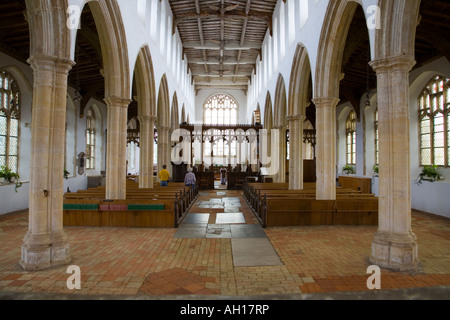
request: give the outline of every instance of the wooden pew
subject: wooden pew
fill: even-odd
[[[99,227],[101,218],[99,214],[99,207],[100,199],[65,199],[63,205],[63,225],[68,226],[80,226]]]
[[[288,190],[287,184],[265,183],[254,183],[250,184],[246,184],[244,190],[244,197],[263,227],[277,226],[320,225],[378,225],[378,199],[374,194],[364,193],[359,190],[339,188],[336,189],[336,200],[325,201],[321,200],[316,200],[315,183],[307,184],[304,190]]]
[[[178,220],[175,213],[173,200],[167,199],[163,200],[160,199],[156,200],[115,200],[111,201],[105,200],[100,202],[99,209],[101,216],[101,227],[117,227],[140,228],[167,228],[174,227],[177,223]]]
[[[283,199],[268,199],[265,201],[262,219],[266,227],[279,226],[306,226],[329,225],[333,225],[333,217],[335,209],[335,201],[323,201],[312,198],[305,198],[300,200],[297,198],[285,198]]]
[[[106,189],[101,187],[64,194],[64,225],[71,226],[94,226],[99,227],[103,226],[130,227],[178,227],[179,222],[187,212],[195,200],[198,195],[198,184],[193,188],[187,187],[180,183],[169,187],[157,187],[153,189],[142,189],[136,188],[136,183],[127,182],[127,191],[126,200],[105,200]]]

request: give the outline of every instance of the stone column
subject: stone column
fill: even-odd
[[[287,156],[286,149],[286,126],[282,125],[275,128],[273,128],[279,131],[278,144],[273,150],[276,150],[275,156],[279,157],[278,158],[278,170],[276,174],[275,175],[274,182],[279,183],[285,183],[286,181],[286,160]],[[271,154],[272,158],[275,155]]]
[[[107,106],[107,142],[106,187],[106,199],[115,200],[126,199],[126,177],[127,169],[126,165],[127,157],[127,132],[128,106],[131,102],[129,99],[113,96],[105,99]]]
[[[167,170],[169,170],[170,166],[170,156],[171,152],[170,147],[170,139],[169,135],[171,127],[167,127],[159,126],[157,130],[158,130],[158,146],[157,144],[158,150],[158,172],[162,169],[163,165],[167,165]]]
[[[306,116],[297,115],[288,117],[290,137],[289,152],[290,156],[289,165],[289,190],[302,190],[304,186],[303,179],[303,124]]]
[[[156,120],[156,117],[148,116],[137,116],[140,123],[140,162],[139,185],[140,188],[153,188],[153,173],[154,139],[154,128]]]
[[[26,270],[38,270],[63,265],[69,263],[71,259],[69,245],[63,229],[63,179],[65,144],[65,131],[67,84],[68,73],[74,64],[71,60],[45,55],[32,55],[28,61],[34,73],[32,116],[32,130],[29,201],[29,228],[22,245],[20,265]]]
[[[399,56],[374,61],[370,64],[377,74],[378,88],[380,161],[379,194],[379,227],[372,244],[371,263],[391,270],[410,272],[418,270],[418,247],[415,234],[411,231],[411,195],[410,148],[409,97],[409,73],[415,63],[414,58],[407,56]]]
[[[317,176],[317,200],[336,200],[336,140],[337,136],[336,127],[336,107],[339,101],[337,98],[318,98],[313,101],[316,106],[317,147],[316,145],[317,166],[316,168]]]

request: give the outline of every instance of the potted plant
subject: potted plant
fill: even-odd
[[[420,184],[423,180],[432,182],[436,181],[443,180],[443,178],[439,173],[436,165],[433,165],[429,166],[423,166],[422,171],[419,175],[417,179],[417,183]]]
[[[20,177],[18,173],[14,172],[10,169],[5,166],[2,166],[0,170],[0,177],[4,178],[4,181],[7,183],[15,183],[15,190],[17,193],[17,189],[21,187],[23,183],[20,181]]]
[[[343,168],[343,173],[347,174],[347,175],[351,174],[355,174],[356,172],[355,168],[353,167],[355,166],[349,165],[345,165]]]
[[[0,184],[4,184],[6,180],[4,174],[5,176],[4,170],[5,172],[5,168],[3,165],[0,169]]]
[[[374,165],[373,168],[373,175],[374,177],[378,177],[379,175],[379,169],[378,165]]]

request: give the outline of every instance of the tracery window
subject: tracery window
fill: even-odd
[[[94,111],[91,106],[89,109],[87,113],[86,120],[86,169],[95,169],[95,140],[96,124],[96,120]]]
[[[232,125],[237,124],[237,103],[233,98],[228,95],[223,94],[219,94],[212,97],[205,102],[204,107],[204,124]]]
[[[346,144],[347,164],[350,165],[355,165],[356,163],[356,114],[353,110],[349,115],[346,122]]]
[[[20,91],[17,83],[11,74],[4,70],[0,72],[0,166],[5,166],[15,173],[18,173],[18,167],[20,127],[20,106],[21,100]]]
[[[423,90],[418,100],[419,110],[420,144],[420,163],[422,166],[431,165],[443,166],[448,167],[450,159],[450,92],[449,79],[441,76],[435,75]]]

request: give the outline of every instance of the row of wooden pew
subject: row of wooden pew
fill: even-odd
[[[63,225],[68,226],[120,227],[151,228],[177,228],[198,196],[198,184],[191,188],[184,185],[184,183],[169,183],[169,187],[163,187],[156,185],[151,189],[140,189],[137,183],[132,180],[127,179],[126,200],[111,200],[105,199],[106,195],[106,188],[103,186],[75,192],[68,192],[64,194],[63,207]]]
[[[316,183],[305,183],[303,190],[289,190],[289,185],[286,183],[245,183],[243,190],[245,199],[251,208],[263,227],[286,226],[340,225],[378,225],[378,198],[372,194],[364,193],[359,190],[347,189],[337,187],[336,192],[337,193],[336,200],[316,200]]]

